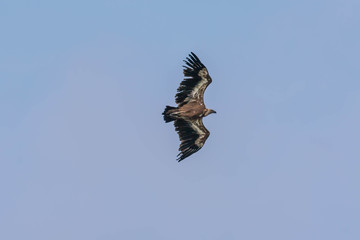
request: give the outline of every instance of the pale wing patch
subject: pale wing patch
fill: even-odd
[[[198,74],[201,78],[201,81],[196,85],[191,94],[193,98],[199,98],[202,92],[201,90],[206,86],[208,82],[208,78],[207,80],[208,73],[206,68],[205,68],[201,70],[200,70]]]
[[[208,136],[205,136],[209,133],[204,126],[201,119],[197,120],[197,121],[192,123],[191,126],[198,134],[200,136],[196,139],[195,144],[199,147],[203,147],[204,143],[205,143],[204,138]]]
[[[192,100],[193,99],[202,99],[203,95],[204,92],[209,83],[208,74],[208,72],[206,68],[203,69],[198,72],[198,75],[201,79],[198,84],[194,87],[188,97],[186,97],[185,102],[188,102]]]

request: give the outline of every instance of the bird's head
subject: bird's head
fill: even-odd
[[[205,116],[207,116],[213,113],[216,113],[216,111],[211,109],[206,109],[206,111],[204,115]]]

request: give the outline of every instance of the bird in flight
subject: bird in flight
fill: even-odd
[[[217,112],[211,109],[207,109],[204,103],[204,93],[207,87],[212,81],[207,69],[195,54],[192,52],[184,61],[186,65],[183,70],[184,76],[185,77],[178,88],[175,100],[178,107],[167,106],[162,114],[166,123],[174,121],[175,130],[177,131],[181,143],[179,149],[180,152],[177,157],[177,161],[180,162],[202,148],[210,134],[203,124],[202,119],[212,113],[216,113]]]

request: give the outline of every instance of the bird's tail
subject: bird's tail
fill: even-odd
[[[171,117],[171,113],[175,112],[173,111],[177,109],[177,107],[166,106],[166,107],[163,113],[161,114],[164,116],[164,120],[166,123],[169,122],[173,121],[177,118],[174,118],[172,115]]]

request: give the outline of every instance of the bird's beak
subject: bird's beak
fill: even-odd
[[[212,110],[212,113],[218,113],[214,110]]]

